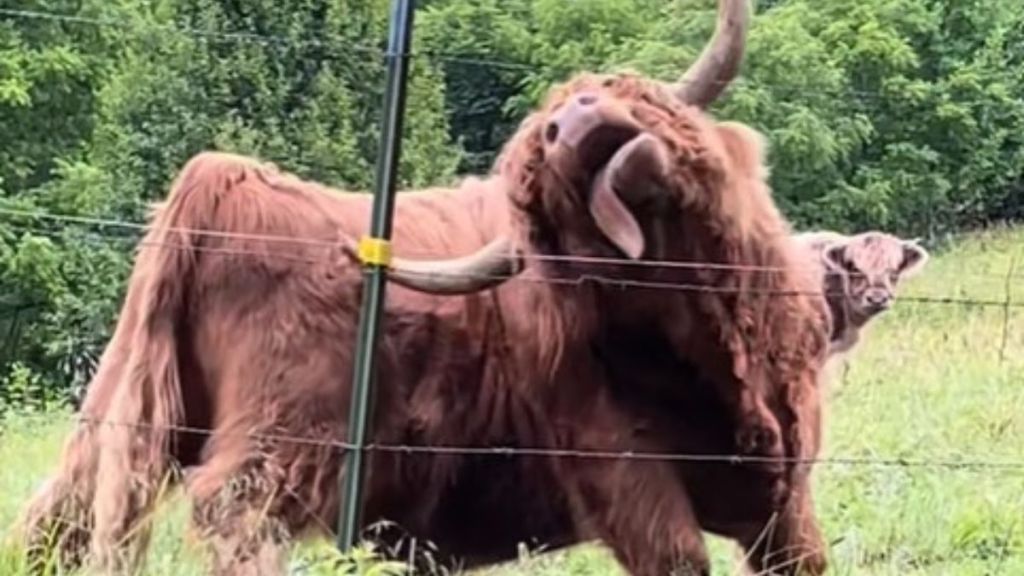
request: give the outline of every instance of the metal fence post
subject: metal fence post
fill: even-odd
[[[400,156],[415,0],[393,0],[387,51],[387,72],[381,137],[379,145],[374,199],[370,227],[370,235],[361,241],[360,250],[364,263],[364,287],[354,363],[354,372],[347,441],[350,447],[346,454],[344,471],[341,476],[342,503],[338,521],[338,546],[343,551],[349,550],[356,544],[360,523],[364,453],[369,416],[373,409],[372,405],[376,355],[385,289],[386,271],[390,253],[389,241],[391,234],[398,162]]]

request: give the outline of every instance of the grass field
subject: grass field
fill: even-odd
[[[1024,468],[995,469],[918,466],[917,462],[1024,462],[1024,308],[903,301],[877,323],[863,348],[853,357],[845,374],[838,374],[829,395],[826,456],[906,459],[906,466],[823,464],[816,469],[818,509],[830,547],[833,575],[949,575],[968,576],[1024,574]],[[903,295],[964,298],[1003,302],[1009,289],[1015,300],[1024,304],[1024,260],[1008,283],[1008,269],[1024,242],[1024,231],[1003,230],[977,234],[935,257],[921,276],[904,286]],[[0,438],[0,527],[10,526],[26,497],[56,463],[61,438],[68,427],[66,414],[15,418]],[[596,546],[585,546],[484,571],[487,576],[554,575],[613,575],[622,573],[604,550]],[[146,573],[152,575],[202,574],[198,551],[180,537],[185,521],[185,508],[175,501],[162,513]],[[711,540],[717,574],[737,574],[734,550],[723,541]],[[0,576],[16,576],[20,571],[20,552],[9,542],[0,551]],[[325,543],[305,547],[296,553],[296,562],[329,549]]]

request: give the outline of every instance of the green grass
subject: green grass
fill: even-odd
[[[844,377],[841,370],[832,386],[828,407],[826,457],[902,458],[911,461],[973,461],[1024,462],[1024,309],[903,301],[876,323],[863,346],[855,354]],[[833,574],[875,576],[1024,574],[1024,469],[994,469],[824,464],[816,468],[818,510],[830,547]],[[932,260],[922,275],[904,286],[902,295],[966,298],[1003,302],[1007,296],[1007,271],[1024,239],[1024,231],[999,230],[971,236]],[[0,526],[9,526],[32,490],[53,466],[68,422],[58,418],[23,417],[13,420],[0,440]],[[602,547],[589,545],[481,571],[484,576],[613,575],[622,573]],[[185,507],[175,501],[161,517],[148,562],[147,575],[202,573],[198,549],[181,536],[185,525]],[[736,574],[736,557],[732,546],[718,539],[710,539],[717,574]],[[19,574],[19,552],[10,544],[0,550],[0,576]],[[1010,284],[1011,295],[1024,304],[1024,258]],[[295,555],[298,560],[327,549],[328,543],[306,546]]]

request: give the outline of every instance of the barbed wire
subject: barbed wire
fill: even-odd
[[[562,458],[731,464],[766,463],[809,465],[877,467],[907,469],[973,470],[1011,474],[1024,473],[1024,461],[950,457],[932,458],[837,456],[810,458],[779,458],[734,454],[693,454],[666,452],[620,451],[511,446],[476,446],[389,444],[370,443],[362,446],[343,441],[279,434],[244,432],[244,436],[254,439],[316,446],[334,450],[376,452],[406,455],[444,456],[468,456],[498,458]],[[733,293],[759,293],[758,289],[745,289],[678,283],[642,281],[588,274],[570,279],[520,275],[503,276],[485,275],[456,275],[496,279],[570,285],[581,285],[593,282],[620,287],[697,292]],[[613,266],[776,272],[792,269],[707,262],[682,262],[535,254],[516,255],[527,260]],[[161,26],[171,31],[226,42],[255,42],[280,46],[310,45],[382,57],[386,52],[378,47],[321,41],[317,39],[300,40],[249,33],[222,33],[170,26]],[[147,241],[101,233],[96,241],[138,242],[138,246],[184,250],[229,256],[251,256],[279,258],[314,264],[325,263],[324,259],[261,251]],[[1003,308],[1004,328],[1000,357],[1004,353],[1007,340],[1006,326],[1010,309],[1024,307],[1024,303],[1010,302],[1011,278],[1015,277],[1012,267],[1005,277],[1006,298],[997,300],[899,295],[893,300],[925,304],[962,305]],[[343,246],[339,242],[310,238],[231,233],[183,228],[165,230],[195,236],[302,245],[334,249]],[[27,213],[0,209],[6,215],[145,232],[152,228],[141,223],[66,215]],[[407,55],[451,63],[531,72],[541,70],[539,66],[428,51]],[[147,423],[117,422],[103,419],[79,417],[77,423],[163,430],[208,436],[230,434],[223,431],[191,426],[157,426]],[[58,14],[0,8],[0,15],[25,18],[44,18],[81,24],[130,27],[131,23]],[[780,296],[813,294],[838,295],[824,291],[762,290],[763,294]],[[851,90],[828,91],[835,95],[851,94],[867,98],[883,98],[881,94]],[[58,231],[42,231],[57,237]],[[842,274],[826,270],[824,274]],[[418,254],[435,258],[439,255]],[[744,85],[741,79],[733,84]]]
[[[844,296],[842,291],[786,289],[720,286],[682,282],[643,280],[592,273],[580,273],[570,277],[561,277],[544,274],[499,274],[403,271],[406,276],[427,277],[438,277],[515,282],[530,282],[568,287],[579,287],[594,283],[621,289],[645,289],[694,293],[733,294],[748,294],[777,297],[820,296]],[[140,239],[134,245],[149,248],[162,248],[225,256],[247,256],[285,260],[313,265],[337,262],[337,258],[319,258],[252,249],[203,246]],[[1013,302],[1007,298],[997,299],[987,299],[944,296],[928,296],[903,294],[893,296],[892,301],[925,304],[995,307],[1006,309],[1024,308],[1024,302]],[[676,266],[699,269],[711,263],[662,261],[666,267]],[[343,243],[335,242],[310,242],[317,246],[335,250],[346,247]],[[291,237],[254,235],[257,240],[287,240]],[[133,240],[122,236],[104,237],[86,241]],[[757,272],[761,267],[736,265],[730,268]],[[617,264],[629,264],[636,261],[610,258],[604,260]],[[40,234],[59,239],[57,231],[40,230]],[[12,228],[19,228],[36,234],[31,228],[14,225],[7,225]],[[574,262],[574,256],[557,257],[562,261]],[[783,270],[765,266],[764,271]],[[545,260],[545,255],[534,255],[538,260]],[[249,235],[237,234],[242,238],[249,239]],[[235,234],[212,231],[216,234]],[[651,261],[658,266],[660,261]]]
[[[137,31],[141,34],[151,34],[154,29],[181,34],[187,36],[225,42],[249,42],[278,47],[312,46],[327,50],[337,50],[343,54],[354,52],[383,58],[387,53],[385,49],[377,46],[361,45],[353,43],[344,44],[315,38],[295,39],[277,35],[248,32],[216,32],[175,24],[147,23],[145,28]],[[547,69],[540,64],[517,62],[430,50],[406,53],[404,56],[461,65],[528,72],[542,72]],[[100,18],[71,14],[25,9],[0,8],[0,16],[32,20],[44,20],[75,24],[120,28],[129,31],[140,27],[138,23],[128,21],[124,19]],[[815,93],[820,95],[841,96],[847,95],[870,99],[881,99],[885,96],[879,93],[842,87],[832,90],[810,90],[806,86],[752,83],[741,77],[730,80],[714,80],[710,82],[736,86],[744,86],[777,89],[792,89],[799,94]]]
[[[116,219],[74,215],[0,207],[0,217],[36,219],[101,227],[125,229],[143,233],[153,230],[182,234],[198,238],[212,238],[310,246],[334,250],[348,246],[342,241],[292,235],[265,234],[221,231],[176,226],[156,227],[149,224]],[[781,273],[799,271],[855,277],[862,274],[855,272],[838,272],[809,265],[789,267],[724,263],[708,261],[685,261],[566,255],[525,252],[515,254],[509,253],[504,256],[528,261],[647,268]],[[456,255],[426,251],[403,250],[401,256],[408,258],[428,258],[451,257]],[[1013,278],[1024,278],[1011,270],[1011,274],[983,274],[975,277],[999,281],[1009,287]],[[139,241],[142,237],[108,236],[101,233],[105,238]],[[23,231],[31,232],[37,229],[22,226]],[[616,280],[604,276],[604,280]],[[7,224],[13,228],[17,224]],[[191,247],[198,250],[203,247]]]
[[[808,458],[759,456],[717,453],[687,453],[654,451],[578,449],[512,446],[473,446],[370,443],[360,446],[344,441],[276,433],[246,432],[233,432],[186,425],[159,425],[141,422],[128,422],[77,415],[73,421],[82,424],[162,431],[209,436],[241,436],[258,441],[279,442],[348,451],[356,450],[414,455],[446,455],[508,457],[533,457],[647,461],[667,461],[701,463],[724,463],[738,465],[748,463],[771,464],[866,466],[913,468],[973,469],[1024,472],[1024,461],[974,459],[882,457],[856,456],[839,456]]]

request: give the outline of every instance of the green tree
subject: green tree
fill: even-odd
[[[0,0],[0,204],[0,208],[139,221],[148,202],[166,195],[168,183],[190,155],[211,148],[256,155],[307,177],[345,188],[369,191],[378,149],[389,0]],[[715,116],[747,122],[768,135],[774,192],[786,214],[801,228],[823,226],[847,231],[877,228],[932,237],[1024,214],[1024,13],[1018,0],[758,0],[742,76],[711,109]],[[448,183],[457,173],[488,171],[500,146],[551,86],[580,71],[632,70],[667,80],[675,79],[694,59],[714,27],[716,0],[432,0],[422,3],[417,16],[400,179],[403,188]],[[0,331],[12,334],[0,353],[0,382],[36,382],[62,387],[86,375],[107,340],[120,299],[137,230],[95,225],[79,226],[9,214],[0,218]],[[58,13],[68,18],[28,17],[27,12]]]
[[[720,117],[742,120],[765,132],[771,144],[772,183],[784,211],[801,227],[824,226],[841,230],[883,228],[902,233],[935,235],[1020,214],[1021,193],[1022,70],[1019,39],[1024,13],[1014,0],[976,3],[930,0],[792,0],[761,3],[751,27],[743,75],[712,109]],[[667,80],[674,79],[691,62],[711,34],[715,18],[715,0],[678,0],[668,3],[634,0],[559,2],[552,0],[520,0],[510,5],[462,0],[434,1],[424,20],[432,50],[468,51],[472,57],[515,64],[517,73],[502,78],[497,71],[460,71],[455,63],[447,65],[452,127],[475,157],[488,160],[515,124],[553,84],[580,70],[604,71],[633,70]],[[488,95],[503,96],[504,103],[488,99]],[[496,77],[493,89],[485,79]]]
[[[89,0],[23,1],[12,2],[0,0],[0,9],[13,10],[23,16],[0,14],[0,135],[0,190],[10,195],[41,184],[50,178],[58,160],[79,150],[92,132],[96,104],[95,91],[102,82],[109,67],[110,36],[96,26],[68,26],[59,19],[28,17],[29,13],[43,11],[88,18],[100,18],[115,3]]]
[[[68,46],[83,46],[82,28],[102,36],[102,57],[71,59],[70,70],[45,84],[27,72],[0,86],[11,86],[9,101],[26,107],[20,114],[33,122],[32,132],[16,132],[8,148],[34,170],[10,170],[18,179],[2,208],[138,221],[151,201],[165,196],[170,181],[189,156],[208,148],[256,155],[309,178],[355,190],[369,190],[373,181],[383,90],[388,0],[310,0],[231,2],[224,0],[127,0],[88,17],[107,24],[65,21],[48,36],[37,35],[38,52],[58,61]],[[0,229],[0,291],[35,306],[7,360],[19,359],[53,386],[63,387],[88,375],[111,332],[130,263],[130,248],[139,231],[108,226],[76,226],[9,215]],[[443,74],[428,60],[418,59],[411,71],[399,185],[411,188],[451,180],[461,157],[448,135]],[[55,112],[53,100],[87,73],[96,81],[76,94],[79,116]],[[34,53],[26,46],[10,44],[17,63]],[[46,125],[67,117],[66,133],[48,131]],[[25,37],[22,19],[3,23]],[[33,96],[26,101],[14,88]]]
[[[208,147],[234,151],[272,160],[302,176],[357,189],[369,189],[372,183],[383,91],[383,42],[386,32],[387,2],[296,0],[289,2],[255,1],[242,4],[212,0],[164,0],[139,15],[139,39],[123,57],[123,63],[102,93],[101,119],[93,152],[97,163],[115,173],[126,188],[119,196],[125,199],[149,199],[162,195],[171,176],[191,154]],[[403,186],[417,186],[450,178],[460,156],[451,145],[443,112],[444,88],[437,71],[419,61],[413,65],[400,176]]]
[[[462,1],[436,0],[418,14],[414,36],[414,50],[422,60],[434,61],[443,68],[447,96],[446,109],[451,131],[466,152],[458,171],[465,173],[484,173],[490,168],[500,147],[516,129],[520,115],[511,110],[509,104],[522,90],[524,81],[535,68],[529,57],[533,34],[529,27],[532,10],[528,0],[483,0],[471,2]]]

